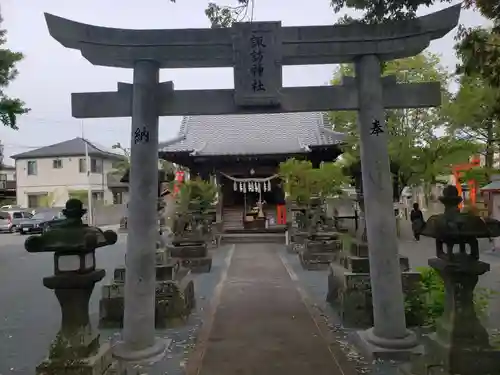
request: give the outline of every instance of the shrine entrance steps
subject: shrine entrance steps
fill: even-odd
[[[355,373],[340,367],[340,363],[345,363],[345,359],[333,356],[338,350],[331,346],[320,332],[318,319],[314,319],[310,309],[304,302],[293,273],[280,256],[278,250],[281,245],[265,244],[237,244],[227,259],[229,266],[226,274],[222,277],[213,299],[213,309],[204,323],[194,352],[187,365],[187,375],[199,374],[204,375],[303,375],[307,374],[322,375],[350,375]]]
[[[284,244],[286,241],[285,233],[275,233],[271,232],[265,233],[250,233],[246,232],[240,233],[226,232],[221,235],[220,244],[236,244],[240,243],[257,244],[275,243]]]

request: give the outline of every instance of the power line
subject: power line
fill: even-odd
[[[3,143],[1,144],[5,147],[12,148],[16,148],[33,149],[37,149],[39,148],[46,147],[46,145],[44,146],[31,146],[16,144],[7,143]]]

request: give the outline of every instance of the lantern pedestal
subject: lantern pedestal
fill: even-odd
[[[103,279],[106,271],[96,268],[95,249],[106,246],[115,244],[117,240],[117,234],[112,231],[106,231],[83,224],[82,217],[86,212],[81,201],[74,199],[69,199],[62,212],[66,219],[55,227],[49,228],[40,236],[30,236],[25,242],[25,249],[31,253],[54,252],[54,275],[43,278],[43,285],[49,289],[53,289],[61,308],[61,327],[49,350],[49,356],[36,369],[36,373],[40,375],[56,374],[77,375],[102,375],[109,370],[113,361],[109,343],[100,344],[98,333],[94,332],[90,323],[88,308],[90,300],[95,284]]]
[[[473,293],[480,275],[490,271],[490,265],[484,262],[476,260],[465,254],[456,254],[453,261],[437,258],[429,260],[429,265],[437,271],[445,283],[445,310],[438,322],[436,332],[424,338],[425,351],[424,355],[414,357],[411,364],[399,370],[401,374],[423,375],[431,373],[430,368],[438,374],[485,375],[497,375],[500,367],[500,351],[490,345],[488,332],[482,325],[477,316],[474,306]]]
[[[61,307],[62,316],[60,329],[50,348],[49,357],[37,366],[36,374],[70,374],[87,375],[104,374],[112,364],[111,349],[109,343],[99,345],[99,334],[92,329],[90,322],[88,308],[90,298],[96,283],[103,279],[105,275],[105,270],[95,270],[88,273],[77,274],[73,272],[61,273],[43,279],[44,286],[53,290]]]

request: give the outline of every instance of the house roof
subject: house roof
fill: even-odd
[[[33,150],[11,156],[14,160],[21,159],[44,158],[52,157],[73,156],[78,156],[85,155],[85,145],[87,142],[88,148],[88,154],[91,156],[96,156],[104,158],[117,159],[123,159],[123,156],[95,143],[85,139],[78,137],[66,141],[43,147]]]
[[[160,143],[160,152],[189,152],[193,155],[249,155],[305,153],[310,151],[310,147],[335,145],[343,142],[344,134],[330,130],[325,125],[323,113],[305,112],[303,113],[285,113],[238,115],[210,116],[187,116],[183,118],[178,136],[170,141]]]

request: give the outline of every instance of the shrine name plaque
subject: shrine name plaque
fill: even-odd
[[[234,63],[234,80],[235,92],[234,97],[236,105],[244,107],[254,106],[258,107],[275,106],[280,106],[280,93],[282,86],[282,45],[281,22],[247,22],[234,24],[231,29],[233,41]]]

